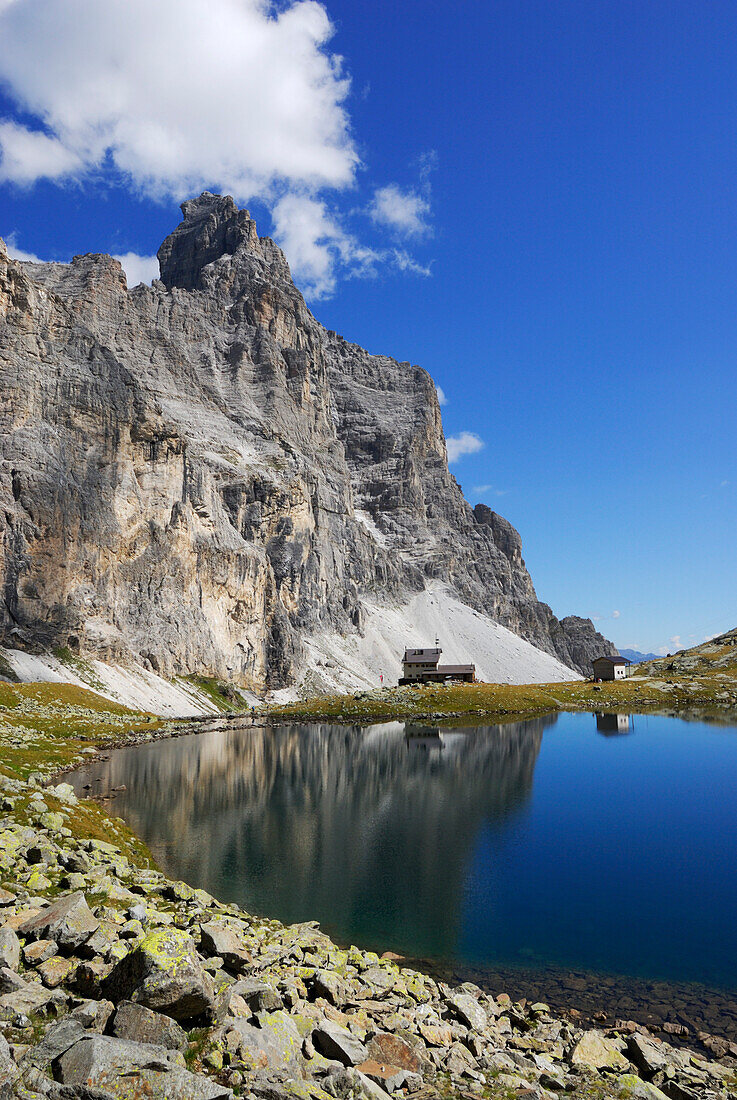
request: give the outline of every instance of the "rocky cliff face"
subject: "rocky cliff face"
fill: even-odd
[[[22,648],[62,647],[112,660],[138,659],[161,673],[209,673],[255,687],[288,684],[302,667],[302,638],[323,629],[360,630],[363,596],[396,597],[422,588],[429,577],[447,580],[466,602],[578,669],[594,654],[613,650],[586,619],[558,619],[537,599],[513,527],[481,504],[472,511],[448,469],[440,413],[433,381],[420,368],[368,353],[318,325],[295,287],[283,254],[229,198],[206,194],[183,205],[183,221],[160,248],[161,281],[128,290],[120,264],[107,255],[76,256],[70,265],[13,262],[0,247],[0,642]]]

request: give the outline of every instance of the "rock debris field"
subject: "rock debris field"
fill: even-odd
[[[72,834],[78,802],[69,783],[44,788],[41,773],[26,779],[0,778],[0,1097],[99,1100],[141,1098],[212,1100],[233,1096],[309,1100],[462,1097],[610,1097],[682,1100],[737,1096],[737,1047],[726,1045],[720,1062],[669,1044],[627,1020],[608,1030],[584,1029],[554,1015],[544,1003],[514,1002],[502,992],[493,997],[468,982],[455,988],[402,966],[401,961],[356,948],[340,949],[313,922],[289,927],[253,916],[152,869],[138,866],[116,844]]]

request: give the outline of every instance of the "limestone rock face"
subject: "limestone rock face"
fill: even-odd
[[[280,250],[230,198],[205,194],[183,205],[183,221],[159,249],[161,281],[129,290],[121,266],[108,255],[84,255],[67,264],[16,263],[0,248],[0,643],[25,649],[62,648],[107,660],[135,659],[163,674],[203,672],[256,688],[289,684],[305,663],[303,639],[312,632],[361,629],[363,597],[403,597],[436,577],[453,585],[463,600],[573,667],[586,670],[591,656],[613,650],[587,620],[559,620],[537,598],[523,560],[519,536],[506,521],[481,505],[472,510],[449,471],[436,389],[425,370],[365,351],[320,326],[306,307]]]

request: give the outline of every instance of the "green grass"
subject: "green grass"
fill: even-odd
[[[215,678],[196,675],[190,675],[183,678],[207,696],[218,708],[222,713],[241,713],[245,708],[245,701],[238,691],[233,685]]]
[[[599,684],[583,681],[536,685],[464,684],[408,686],[310,699],[282,706],[262,708],[273,718],[284,720],[378,721],[396,719],[440,719],[452,722],[484,719],[502,722],[558,711],[621,711],[638,712],[665,710],[687,711],[698,709],[706,716],[724,717],[725,711],[737,711],[737,668],[727,674],[722,667],[718,673],[706,672],[697,676],[635,677],[621,681]],[[736,699],[723,698],[734,694]]]
[[[157,730],[163,723],[152,715],[134,712],[83,688],[67,684],[37,683],[19,685],[0,683],[0,774],[12,779],[25,780],[35,771],[48,778],[78,762],[83,749],[104,748],[135,732]],[[86,800],[71,808],[45,790],[44,798],[50,810],[65,813],[68,817],[70,830],[80,839],[114,840],[131,860],[142,866],[152,866],[153,862],[147,848],[124,823],[113,817],[105,807]],[[13,817],[22,824],[31,824],[28,814],[30,795],[24,795],[15,801]]]

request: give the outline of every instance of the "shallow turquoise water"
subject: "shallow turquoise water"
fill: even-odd
[[[143,836],[166,871],[249,909],[290,922],[316,918],[336,939],[413,955],[491,967],[566,967],[606,973],[700,983],[737,991],[737,826],[737,729],[650,715],[618,720],[579,714],[452,731],[394,723],[361,729],[318,724],[200,734],[116,752],[71,777],[80,792],[88,782],[97,796],[125,783],[112,806]]]

